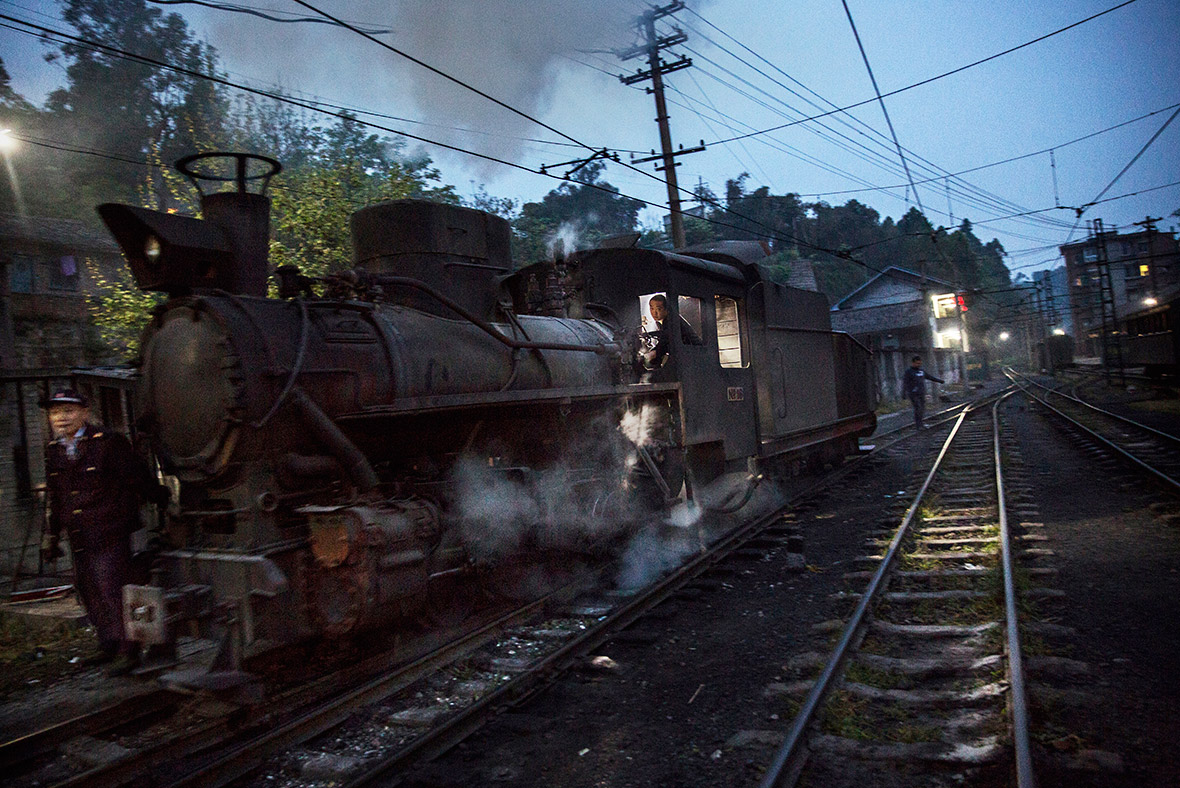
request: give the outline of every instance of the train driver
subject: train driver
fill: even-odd
[[[644,366],[648,369],[657,369],[666,363],[670,347],[668,335],[665,325],[669,310],[666,295],[658,293],[651,296],[648,302],[648,309],[652,322],[656,328],[648,334],[655,337],[655,344],[643,353]],[[689,323],[681,316],[679,320],[682,344],[691,345],[698,345],[703,344],[700,338]]]

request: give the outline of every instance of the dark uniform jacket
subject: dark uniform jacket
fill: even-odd
[[[59,441],[49,444],[46,451],[46,467],[50,510],[48,524],[49,533],[57,538],[66,530],[73,550],[98,549],[119,540],[126,540],[132,532],[140,527],[138,513],[141,500],[156,500],[158,485],[150,475],[146,464],[133,451],[126,436],[95,425],[87,424],[82,435],[77,438],[75,459],[69,459],[66,445]]]
[[[925,397],[925,382],[927,378],[938,383],[943,383],[944,381],[934,376],[927,374],[923,369],[911,367],[906,369],[903,379],[903,390],[906,396],[913,397]]]

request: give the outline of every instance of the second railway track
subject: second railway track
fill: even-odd
[[[807,655],[795,664],[813,663],[819,674],[796,687],[808,692],[787,736],[762,780],[762,787],[794,785],[803,777],[811,785],[840,786],[891,785],[922,786],[945,785],[950,771],[971,784],[1034,786],[1019,615],[1021,600],[1058,593],[1034,585],[1054,572],[1048,567],[1017,568],[1016,556],[1039,536],[1011,533],[1007,513],[1011,492],[1005,489],[999,413],[976,410],[960,417],[916,495],[895,528],[878,533],[863,561],[868,568],[846,576],[864,588],[847,596],[856,605],[831,656]]]
[[[1029,398],[1064,421],[1090,441],[1134,466],[1160,486],[1174,495],[1180,496],[1180,437],[1153,428],[1112,412],[1060,391],[1049,388],[1025,376],[1008,371],[1007,376],[1020,386]]]

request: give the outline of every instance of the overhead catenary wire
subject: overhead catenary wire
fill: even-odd
[[[953,188],[959,198],[986,211],[997,210],[1012,214],[1019,214],[1026,211],[1025,207],[994,195],[958,177]],[[691,25],[678,20],[697,35],[776,85],[818,109],[820,105],[810,99]],[[693,10],[689,10],[693,15],[800,87],[832,107],[836,105],[799,81]],[[864,143],[859,142],[821,122],[803,127],[827,139],[827,134],[812,127],[817,126],[874,156],[873,163],[893,171],[892,157],[884,157],[882,153]],[[892,140],[864,121],[849,113],[846,117],[836,116],[834,120],[876,145],[884,146]],[[686,47],[695,56],[716,66],[748,86],[800,116],[805,116],[804,112],[783,100],[726,69],[696,50]],[[953,176],[949,171],[937,166],[910,150],[903,147],[911,164],[917,163],[923,168],[934,173],[927,179],[915,181],[921,183]],[[793,117],[776,110],[740,89],[730,85],[732,90],[789,119]],[[1064,226],[1063,221],[1033,216],[1031,223]],[[830,141],[858,156],[853,148],[835,140]],[[875,136],[870,135],[857,126],[862,126]],[[882,190],[869,184],[869,190]],[[818,199],[826,194],[820,193],[814,195]],[[749,129],[755,128],[743,123]]]
[[[1110,182],[1098,194],[1094,199],[1076,209],[1076,220],[1070,231],[1065,243],[1069,243],[1081,222],[1084,212],[1094,205],[1096,205],[1109,189],[1113,187],[1121,178],[1139,159],[1151,146],[1171,123],[1180,113],[1180,107],[1178,107],[1152,136]]]
[[[865,66],[869,76],[879,103],[910,186],[914,192],[914,196],[921,212],[925,213],[906,158],[899,141],[863,44],[846,0],[841,0]]]
[[[903,93],[986,63],[1048,39],[1132,4],[1138,0],[1126,0],[1124,2],[1032,40],[943,73],[882,94],[886,98]],[[706,144],[713,145],[724,144],[812,121],[824,117],[846,112],[852,109],[872,103],[879,99],[871,98],[788,123],[730,138],[712,141]]]

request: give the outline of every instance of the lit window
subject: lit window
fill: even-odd
[[[1139,267],[1139,276],[1149,276],[1149,265],[1145,264],[1141,264]]]
[[[957,313],[956,294],[951,293],[945,294],[938,294],[931,296],[934,314],[935,318],[943,318],[955,316]]]
[[[79,282],[79,274],[76,259],[72,256],[64,256],[50,263],[49,289],[55,291],[62,291],[77,292]]]
[[[720,367],[726,368],[744,368],[742,348],[739,302],[732,298],[717,295],[715,299],[715,305]]]

